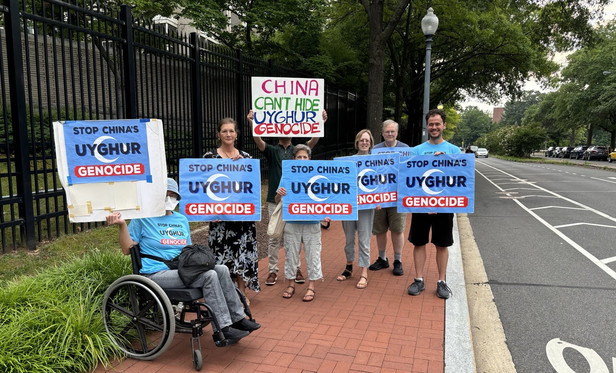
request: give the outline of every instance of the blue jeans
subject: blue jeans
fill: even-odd
[[[227,267],[223,265],[216,265],[214,269],[203,273],[189,286],[192,288],[202,288],[203,296],[205,302],[212,310],[221,329],[246,317],[242,303],[236,291]],[[167,288],[186,288],[179,276],[178,270],[164,270],[155,273],[146,275],[164,289]]]

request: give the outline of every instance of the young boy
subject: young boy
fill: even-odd
[[[295,286],[294,282],[296,275],[295,271],[299,264],[299,253],[303,242],[306,260],[309,283],[308,288],[303,298],[303,302],[309,302],[313,300],[315,295],[315,282],[323,277],[321,266],[321,230],[319,221],[287,221],[284,230],[285,268],[285,278],[287,282],[287,286],[282,296],[287,299],[291,298],[295,292]],[[310,160],[311,156],[311,148],[305,145],[299,144],[294,147],[293,156],[293,160]],[[278,204],[287,193],[285,188],[279,186],[275,199]],[[327,217],[324,219],[327,223],[331,219]]]

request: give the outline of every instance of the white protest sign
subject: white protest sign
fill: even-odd
[[[324,97],[324,79],[289,78],[273,77],[252,77],[252,107],[254,115],[253,124],[253,136],[282,137],[324,137],[324,126],[322,112],[325,108]]]
[[[66,121],[53,123],[56,154],[58,165],[58,176],[65,191],[70,221],[74,223],[104,221],[110,212],[119,211],[125,219],[161,216],[165,213],[164,201],[167,187],[167,174],[162,121],[155,119],[126,119],[122,120]]]

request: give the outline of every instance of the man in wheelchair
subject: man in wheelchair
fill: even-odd
[[[119,242],[123,253],[129,255],[131,246],[139,244],[141,253],[169,260],[179,255],[183,247],[191,244],[189,225],[186,217],[174,210],[181,198],[177,183],[169,177],[165,202],[166,214],[160,217],[133,219],[128,225],[119,212],[112,213],[106,217],[107,225],[119,225]],[[260,328],[260,324],[246,318],[243,304],[233,284],[227,267],[223,265],[216,265],[214,269],[202,273],[189,287],[202,289],[203,297],[211,309],[218,322],[219,327],[227,340],[227,344],[233,344],[253,331]],[[163,288],[186,288],[179,275],[177,269],[170,269],[164,262],[147,258],[142,258],[140,274],[149,278]]]

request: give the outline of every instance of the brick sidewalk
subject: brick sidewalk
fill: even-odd
[[[253,316],[263,327],[233,346],[218,348],[213,343],[209,326],[204,329],[204,335],[201,339],[204,362],[203,371],[212,372],[443,372],[444,316],[444,300],[437,298],[435,291],[437,273],[433,247],[427,249],[426,291],[415,297],[407,295],[407,288],[413,278],[412,246],[406,240],[402,259],[405,275],[397,277],[392,275],[391,268],[375,272],[369,271],[369,286],[363,290],[355,289],[360,272],[355,261],[353,278],[343,282],[336,281],[336,277],[344,268],[346,261],[344,254],[344,235],[341,222],[332,222],[329,230],[322,230],[322,262],[324,282],[317,282],[315,300],[309,303],[301,302],[308,284],[298,284],[293,298],[284,300],[281,296],[285,286],[280,279],[275,286],[264,286],[267,275],[267,257],[259,262],[262,289],[260,293],[248,292]],[[140,361],[128,359],[106,369],[100,367],[94,372],[193,372],[189,335],[177,333],[169,350],[154,361]],[[378,257],[374,235],[371,244],[371,263]],[[387,252],[390,263],[394,260],[390,241]],[[281,250],[280,261],[281,273],[284,266],[284,251]]]

